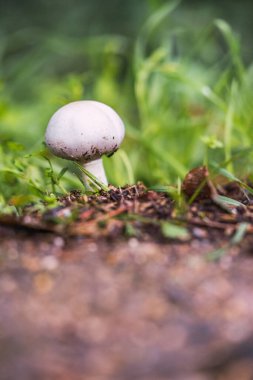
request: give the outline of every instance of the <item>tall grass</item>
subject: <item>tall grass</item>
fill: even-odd
[[[42,36],[38,31],[26,29],[16,34],[1,36],[0,67],[0,137],[2,144],[0,151],[0,203],[6,207],[6,203],[20,205],[37,200],[52,193],[60,194],[73,188],[82,189],[79,179],[72,173],[77,171],[71,163],[51,157],[43,145],[44,133],[49,118],[56,109],[71,101],[82,99],[95,99],[109,104],[121,115],[126,125],[126,138],[119,152],[105,162],[110,182],[119,186],[141,180],[148,185],[176,183],[192,167],[206,163],[215,163],[240,176],[251,175],[253,131],[252,127],[253,117],[252,97],[253,81],[253,66],[245,67],[241,57],[239,39],[224,20],[214,20],[202,30],[181,26],[174,15],[178,0],[165,5],[150,17],[142,27],[134,42],[121,35],[107,35],[85,38],[67,38],[55,33]]]

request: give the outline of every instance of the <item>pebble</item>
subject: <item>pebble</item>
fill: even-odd
[[[129,238],[128,245],[130,249],[135,249],[139,246],[139,242],[138,239],[134,238],[131,238],[130,240]]]
[[[34,278],[34,285],[37,291],[42,294],[45,294],[51,291],[53,287],[54,283],[52,278],[46,273],[38,273]]]
[[[49,255],[50,256],[45,256],[41,261],[41,265],[42,269],[50,271],[53,271],[57,269],[59,265],[59,261],[58,260],[55,256]]]
[[[64,247],[65,243],[64,239],[62,237],[58,236],[54,238],[53,242],[54,246],[59,247],[57,248],[61,248]]]

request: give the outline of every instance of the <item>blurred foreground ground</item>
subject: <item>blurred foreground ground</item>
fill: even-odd
[[[253,264],[250,243],[245,250],[235,245],[219,262],[207,262],[205,255],[218,244],[205,239],[193,239],[186,243],[158,243],[151,239],[141,242],[135,238],[113,241],[87,238],[66,240],[54,234],[28,232],[0,227],[0,340],[0,380],[66,380],[121,380],[160,380],[171,379],[175,380],[252,379],[253,369],[253,305],[252,300],[253,278]]]

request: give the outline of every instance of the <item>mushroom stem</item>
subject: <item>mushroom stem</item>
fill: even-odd
[[[83,164],[84,168],[97,178],[99,181],[106,185],[108,185],[108,183],[106,175],[104,169],[103,163],[101,158],[100,158],[87,163],[85,163]],[[84,180],[85,184],[89,186],[89,185],[92,181],[88,176],[84,175]]]

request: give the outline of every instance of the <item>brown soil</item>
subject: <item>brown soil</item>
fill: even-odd
[[[30,208],[22,218],[2,217],[0,233],[0,340],[0,380],[85,380],[175,380],[251,380],[253,373],[253,305],[252,301],[253,279],[251,198],[239,191],[237,185],[230,185],[222,189],[225,195],[240,199],[241,205],[224,206],[216,203],[210,195],[192,204],[184,217],[174,210],[172,200],[163,193],[147,192],[143,187],[134,187],[123,190],[112,189],[109,193],[83,200],[79,193],[62,199],[62,205],[43,214],[39,214]],[[188,229],[188,236],[173,238],[162,233],[161,224],[164,220],[181,224]],[[67,223],[59,223],[59,217],[62,221],[75,208],[75,219]]]

